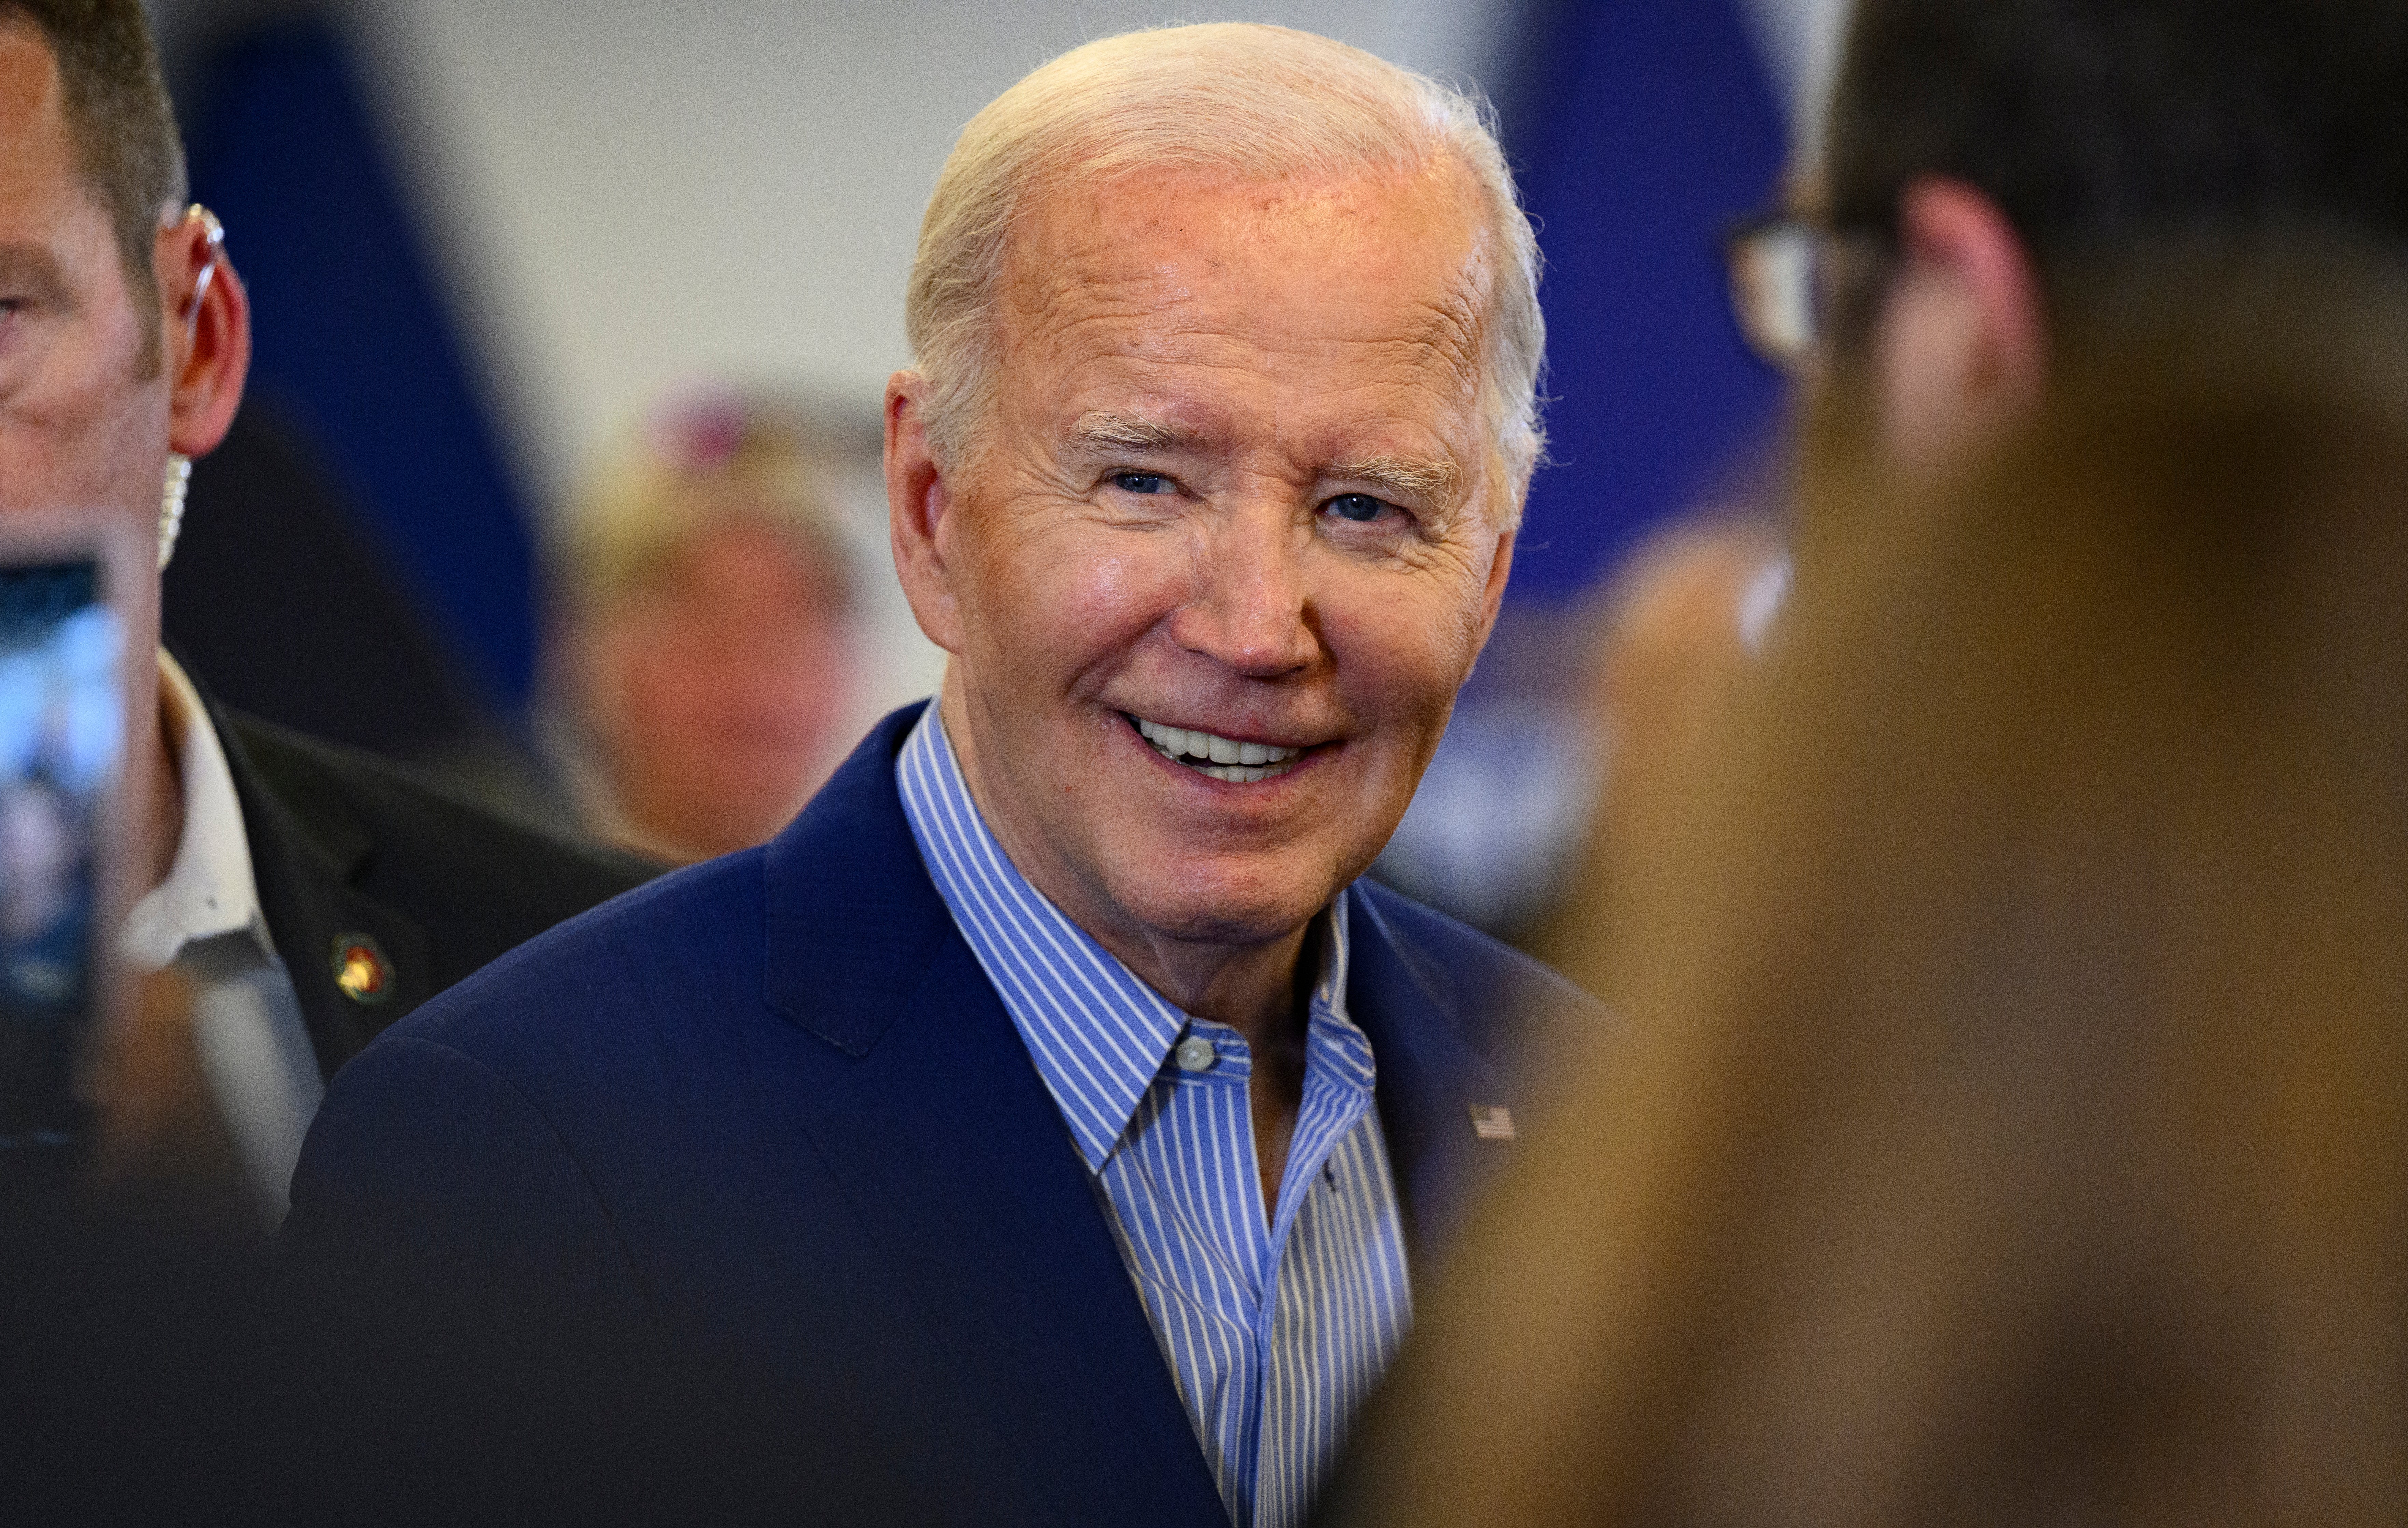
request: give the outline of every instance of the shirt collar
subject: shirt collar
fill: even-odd
[[[183,827],[168,876],[134,904],[121,936],[121,953],[128,962],[143,972],[164,969],[193,941],[249,930],[267,955],[274,954],[260,909],[244,819],[222,746],[194,686],[171,655],[159,653],[161,719],[165,736],[177,748],[183,792]]]
[[[935,703],[931,703],[907,741],[896,765],[902,803],[924,865],[960,930],[996,987],[1091,1170],[1102,1170],[1181,1036],[1195,1020],[1153,989],[1026,880],[996,841],[969,792]],[[1315,1018],[1353,1031],[1345,1007],[1348,954],[1346,897],[1341,893],[1323,915],[1322,968],[1312,1000]]]

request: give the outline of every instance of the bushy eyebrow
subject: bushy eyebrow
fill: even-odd
[[[1441,459],[1417,459],[1381,454],[1331,466],[1327,475],[1333,479],[1368,484],[1378,492],[1424,506],[1453,508],[1462,475],[1454,463]]]
[[[1086,412],[1073,425],[1064,443],[1066,452],[1076,458],[1102,457],[1124,452],[1137,453],[1193,449],[1204,444],[1201,436],[1165,422],[1107,411]]]

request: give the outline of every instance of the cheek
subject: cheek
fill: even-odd
[[[1171,530],[1140,533],[1073,522],[980,550],[971,594],[964,602],[970,647],[979,665],[993,671],[1054,670],[1082,667],[1130,645],[1177,607],[1192,556],[1184,538]]]
[[[1095,629],[1137,632],[1146,629],[1176,607],[1181,558],[1175,536],[1166,534],[1144,537],[1110,537],[1105,545],[1082,548],[1064,559],[1062,571],[1067,586],[1059,591],[1071,607],[1082,613],[1081,619]]]
[[[122,509],[145,520],[156,514],[163,481],[167,420],[160,389],[103,386],[98,378],[78,377],[66,384],[44,389],[42,396],[13,402],[0,426],[0,493],[13,509],[70,504]]]
[[[1359,716],[1383,729],[1426,736],[1424,749],[1431,748],[1477,656],[1485,580],[1452,569],[1447,574],[1385,575],[1331,594],[1324,607],[1323,633],[1337,656],[1338,681]]]

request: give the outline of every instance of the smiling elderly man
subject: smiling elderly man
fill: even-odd
[[[1472,103],[1347,47],[1272,27],[1210,24],[1094,42],[1033,73],[973,121],[943,171],[924,227],[908,302],[917,368],[889,384],[886,463],[896,567],[924,631],[953,655],[939,699],[882,723],[799,820],[769,846],[679,875],[536,944],[381,1040],[336,1082],[297,1175],[288,1253],[338,1287],[496,1290],[531,1312],[556,1291],[767,1377],[781,1466],[827,1521],[1295,1524],[1411,1320],[1411,1278],[1479,1158],[1512,1136],[1507,1031],[1560,987],[1505,949],[1358,879],[1396,828],[1497,614],[1537,437],[1535,248],[1499,152]]]

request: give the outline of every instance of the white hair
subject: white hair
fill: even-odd
[[[1132,32],[1090,42],[1038,67],[970,121],[940,173],[922,226],[906,304],[907,335],[926,388],[922,413],[939,461],[960,462],[992,403],[996,360],[996,285],[1016,220],[1057,187],[1147,168],[1226,173],[1253,182],[1416,170],[1451,156],[1476,183],[1491,236],[1487,306],[1483,324],[1483,393],[1492,441],[1503,466],[1513,520],[1544,443],[1538,407],[1545,330],[1537,297],[1539,252],[1484,99],[1323,36],[1260,23],[1199,23]]]

